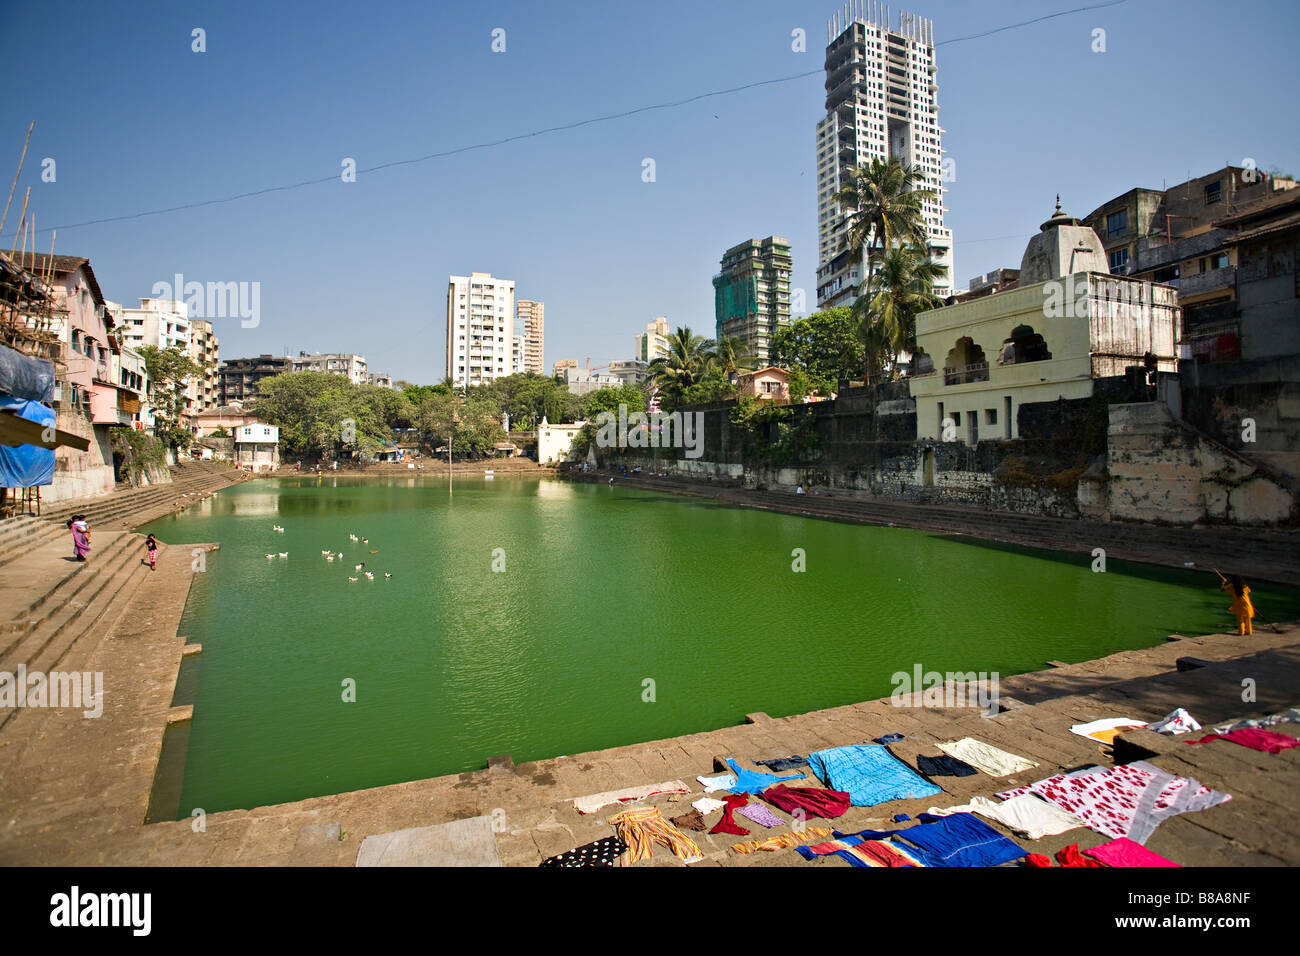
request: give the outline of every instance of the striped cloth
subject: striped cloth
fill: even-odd
[[[749,841],[733,844],[733,850],[745,854],[761,851],[774,851],[795,846],[832,835],[833,831],[828,828],[809,828],[803,832],[792,831],[759,841]]]
[[[679,858],[688,863],[697,862],[703,858],[702,852],[696,843],[663,818],[657,806],[629,809],[610,818],[606,821],[615,828],[620,838],[628,845],[629,849],[623,857],[622,865],[626,866],[652,856],[654,843],[669,849]]]
[[[807,847],[801,846],[795,849],[809,861],[816,856],[832,854],[839,855],[852,865],[860,867],[925,867],[918,856],[901,845],[888,840],[866,839],[858,835],[851,835]]]

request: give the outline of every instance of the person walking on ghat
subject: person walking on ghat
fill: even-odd
[[[74,556],[77,561],[87,561],[86,557],[91,547],[88,524],[83,514],[73,515],[68,524],[73,534]]]
[[[147,556],[151,571],[156,571],[156,566],[158,544],[154,536],[151,533],[147,538],[146,542]]]
[[[1232,594],[1235,598],[1229,608],[1237,620],[1240,636],[1249,636],[1253,634],[1252,619],[1255,613],[1250,597],[1250,590],[1240,575],[1235,575],[1229,580],[1220,573],[1222,581],[1221,590]]]

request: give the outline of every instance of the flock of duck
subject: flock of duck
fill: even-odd
[[[335,552],[326,549],[321,551],[321,555],[329,562],[343,559],[343,551]],[[354,570],[364,573],[364,577],[371,581],[375,580],[375,573],[365,570],[366,566],[365,561],[354,565]],[[288,552],[278,552],[274,553],[266,553],[265,557],[269,560],[289,558]],[[349,534],[350,541],[365,544],[369,543],[368,538],[360,538],[355,534]],[[278,525],[273,525],[272,530],[277,533],[284,533],[285,529]],[[393,575],[389,572],[383,572],[384,579],[391,579]],[[358,582],[361,578],[348,576],[349,582]],[[371,555],[379,553],[377,549],[367,551]]]

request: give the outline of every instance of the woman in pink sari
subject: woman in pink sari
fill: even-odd
[[[74,555],[77,561],[84,561],[91,547],[89,529],[84,515],[74,515],[68,524],[72,531],[74,543]]]

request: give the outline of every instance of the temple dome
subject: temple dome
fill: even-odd
[[[1020,265],[1019,287],[1023,287],[1081,272],[1094,272],[1109,273],[1108,259],[1100,238],[1094,230],[1062,211],[1058,194],[1054,215],[1040,226],[1040,233],[1030,239]]]

